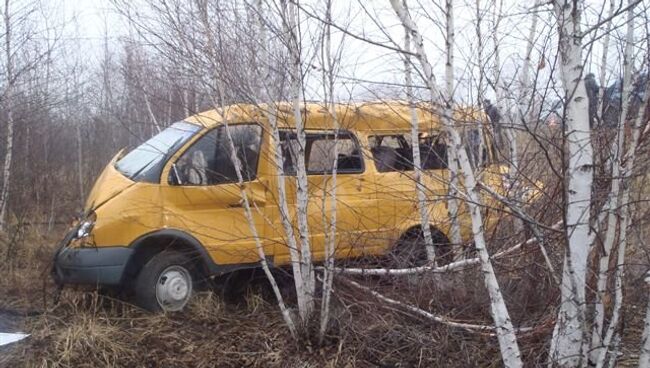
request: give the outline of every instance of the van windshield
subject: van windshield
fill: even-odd
[[[193,124],[182,122],[177,122],[159,133],[131,151],[116,162],[115,168],[124,175],[134,181],[150,182],[155,183],[159,182],[160,176],[164,165],[168,158],[202,127]]]

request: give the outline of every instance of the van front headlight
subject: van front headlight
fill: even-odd
[[[76,235],[76,239],[83,239],[89,236],[90,236],[91,233],[95,224],[96,218],[96,217],[95,213],[92,213],[85,218],[80,224],[77,229]]]
[[[94,221],[90,220],[84,220],[80,225],[77,231],[76,237],[77,239],[81,239],[89,236],[94,226]]]

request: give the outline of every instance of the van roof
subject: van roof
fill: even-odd
[[[374,102],[335,104],[335,111],[338,122],[340,128],[361,131],[401,131],[410,129],[411,112],[408,102],[404,101]],[[207,127],[212,127],[226,120],[231,123],[249,122],[254,121],[267,123],[266,113],[269,104],[233,104],[219,109],[209,110],[189,117],[185,121]],[[301,106],[302,113],[308,117],[305,124],[305,129],[322,130],[333,128],[333,120],[325,103],[308,102]],[[441,126],[439,115],[427,104],[418,104],[416,108],[420,131],[439,130]],[[294,128],[295,124],[292,104],[287,102],[279,102],[272,106],[278,119],[278,127],[283,128]],[[485,115],[478,108],[470,107],[455,108],[454,119],[457,123],[469,123],[474,124],[478,121],[487,122]]]

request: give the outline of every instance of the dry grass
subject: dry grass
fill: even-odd
[[[249,366],[253,367],[392,366],[409,366],[441,364],[451,358],[461,367],[479,356],[483,362],[499,365],[493,339],[482,335],[471,336],[388,309],[384,309],[372,298],[338,284],[331,332],[323,346],[307,340],[299,344],[290,338],[263,279],[254,281],[240,298],[225,303],[218,292],[204,292],[194,297],[188,311],[167,315],[151,315],[127,303],[104,296],[90,290],[68,288],[63,291],[58,304],[53,304],[55,289],[48,277],[52,239],[31,231],[21,242],[14,244],[14,250],[22,256],[10,266],[3,267],[7,276],[0,281],[0,328],[12,331],[24,331],[32,335],[26,340],[0,349],[0,366],[15,367],[99,367],[103,366],[228,367]],[[484,298],[483,293],[443,293],[459,283],[422,289],[412,298],[405,294],[405,300],[424,306],[432,300],[430,307],[438,311],[448,310],[462,317],[477,311],[468,309],[466,305]],[[399,281],[364,280],[389,294],[395,294]],[[473,317],[482,319],[488,316],[483,311]],[[431,281],[420,279],[415,282],[422,284]]]
[[[436,366],[465,367],[469,366],[498,367],[502,366],[495,338],[484,333],[472,333],[418,318],[402,310],[383,305],[371,296],[342,283],[335,283],[334,309],[330,332],[323,346],[304,338],[299,344],[289,336],[266,283],[261,279],[252,282],[243,294],[233,300],[224,301],[219,290],[203,292],[195,297],[188,311],[166,315],[151,315],[127,303],[104,296],[90,290],[66,288],[57,304],[53,304],[55,289],[49,278],[50,260],[57,235],[44,236],[37,230],[22,230],[19,237],[0,240],[0,257],[5,257],[10,243],[13,257],[0,266],[5,277],[0,278],[0,329],[32,333],[28,339],[0,349],[0,367],[188,367],[403,367]],[[544,366],[558,298],[557,290],[537,249],[532,247],[524,253],[494,262],[515,326],[534,327],[532,332],[519,335],[520,345],[527,366]],[[386,295],[455,320],[483,324],[491,324],[488,296],[477,268],[441,276],[416,276],[406,279],[356,278],[361,282]],[[629,271],[626,287],[623,333],[624,354],[620,365],[635,363],[646,300],[645,285],[640,275],[646,270],[647,260],[643,240],[649,228],[644,222],[632,230]],[[510,246],[524,235],[512,236],[510,224],[504,223],[490,236],[492,250]],[[554,266],[560,270],[562,245],[559,239],[549,239],[547,244]],[[283,280],[283,290],[291,305],[292,301],[290,280]]]
[[[330,333],[322,347],[307,338],[298,344],[290,338],[266,285],[262,280],[254,281],[238,300],[224,302],[217,292],[204,292],[195,297],[188,311],[167,315],[151,315],[127,303],[101,295],[94,291],[79,289],[65,289],[58,304],[53,305],[54,289],[47,276],[50,252],[40,252],[12,269],[12,277],[0,286],[0,319],[12,322],[0,327],[32,333],[28,340],[0,349],[0,366],[15,367],[99,367],[103,366],[228,367],[333,367],[488,366],[500,366],[498,347],[493,337],[445,327],[381,305],[377,300],[343,284],[336,283],[334,315]],[[417,277],[405,280],[358,279],[386,294],[452,318],[490,324],[490,319],[486,294],[476,270],[437,278]],[[543,335],[523,336],[522,341],[527,359],[532,362],[542,362],[544,344]],[[508,270],[501,265],[499,270],[515,280],[527,277],[523,274],[513,277],[521,270],[531,271],[535,256],[530,254],[508,262]],[[541,305],[529,306],[513,317],[519,323],[535,321],[531,313],[535,310],[540,321],[546,316],[548,300]],[[524,287],[522,282],[504,282],[511,301],[519,300],[535,278],[531,278]],[[27,241],[36,245],[39,241],[35,238]],[[540,267],[536,272],[545,273]]]

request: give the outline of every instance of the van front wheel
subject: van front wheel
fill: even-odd
[[[163,251],[153,256],[144,266],[137,277],[135,285],[135,295],[136,303],[143,308],[155,312],[162,311],[169,312],[180,311],[186,306],[192,294],[194,281],[192,275],[192,271],[191,262],[183,255],[177,252],[167,251]]]

